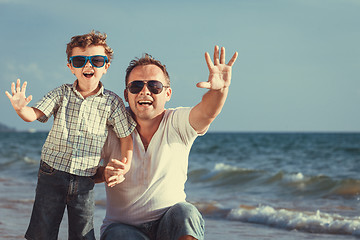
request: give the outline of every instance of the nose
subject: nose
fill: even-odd
[[[86,62],[84,67],[92,67],[92,64],[91,64],[89,59],[86,59]]]
[[[140,93],[140,94],[147,95],[151,95],[151,93],[148,88],[147,85],[147,81],[145,85],[144,83],[144,86]]]

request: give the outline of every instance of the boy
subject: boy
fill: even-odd
[[[27,84],[25,81],[20,90],[20,80],[12,84],[11,88],[12,94],[6,92],[16,112],[24,121],[31,122],[37,119],[41,122],[45,122],[54,114],[54,123],[42,150],[36,195],[29,227],[25,235],[26,239],[57,239],[59,228],[65,208],[67,206],[69,229],[69,239],[95,239],[93,225],[94,203],[94,175],[98,167],[102,148],[107,137],[108,127],[113,129],[121,141],[121,159],[123,163],[122,170],[112,174],[114,175],[123,175],[129,170],[132,157],[132,139],[130,135],[136,124],[126,110],[123,101],[114,93],[105,89],[100,81],[101,77],[107,72],[114,51],[106,43],[106,34],[92,31],[87,34],[72,37],[67,46],[68,67],[78,79],[72,84],[65,84],[51,91],[41,100],[32,107],[25,106],[33,99],[31,95],[26,98],[25,93]],[[108,176],[105,180],[110,181]]]

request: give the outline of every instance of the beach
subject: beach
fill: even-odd
[[[187,200],[195,204],[203,214],[206,224],[205,240],[220,239],[360,239],[360,181],[358,174],[360,167],[360,134],[354,133],[210,133],[202,137],[198,138],[194,144],[189,159],[189,176],[186,186]],[[36,185],[37,174],[42,146],[48,133],[28,133],[0,133],[0,239],[23,239],[30,218]],[[98,240],[101,225],[105,214],[106,195],[103,184],[97,184],[95,188],[96,209],[95,214],[95,232]],[[67,216],[65,212],[58,239],[67,239]]]

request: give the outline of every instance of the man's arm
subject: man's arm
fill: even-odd
[[[223,46],[221,49],[221,54],[219,59],[219,47],[215,45],[214,54],[214,63],[212,62],[210,57],[208,53],[205,53],[205,57],[209,71],[209,77],[207,82],[201,82],[196,85],[200,88],[205,88],[210,89],[203,97],[200,103],[193,107],[190,113],[189,120],[191,125],[197,133],[202,133],[206,131],[211,123],[217,116],[221,111],[227,97],[229,87],[231,82],[231,78],[232,66],[236,60],[239,53],[235,52],[228,64],[225,64],[225,49]]]
[[[27,82],[24,82],[20,90],[20,79],[17,79],[16,88],[15,87],[15,83],[12,83],[11,88],[12,95],[8,92],[6,91],[5,93],[11,102],[12,105],[17,114],[25,121],[28,122],[36,121],[35,120],[44,115],[44,113],[39,110],[35,108],[29,107],[27,106],[28,104],[32,99],[32,94],[28,97],[25,96]]]

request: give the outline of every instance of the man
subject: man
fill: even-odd
[[[199,104],[192,108],[165,109],[165,104],[170,100],[172,92],[170,81],[165,65],[148,55],[140,59],[131,61],[126,74],[126,88],[124,92],[125,99],[129,104],[132,116],[137,123],[137,127],[132,134],[134,146],[132,165],[124,180],[122,173],[124,163],[113,159],[120,155],[116,134],[109,133],[108,140],[103,149],[105,162],[109,162],[104,172],[106,181],[107,205],[106,215],[101,231],[101,240],[126,239],[182,239],[204,239],[204,220],[196,208],[185,200],[186,196],[184,188],[187,177],[188,157],[190,149],[197,136],[205,134],[211,123],[221,111],[227,96],[231,80],[231,70],[238,55],[236,51],[229,63],[225,65],[225,51],[223,47],[219,58],[219,47],[215,46],[213,63],[208,53],[204,53],[209,70],[208,82],[199,82],[196,87],[209,89]]]

